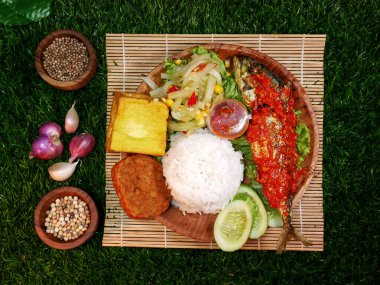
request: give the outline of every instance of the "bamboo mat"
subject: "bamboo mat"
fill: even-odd
[[[324,85],[323,64],[325,41],[325,35],[263,35],[243,34],[239,35],[217,34],[202,35],[198,34],[106,34],[107,78],[108,83],[107,96],[107,127],[108,125],[114,91],[121,91],[134,92],[142,81],[142,74],[147,74],[166,58],[184,49],[201,44],[213,42],[236,44],[252,48],[267,54],[282,64],[296,76],[305,89],[315,111],[319,128],[320,140],[319,158],[314,176],[309,187],[298,204],[293,210],[293,225],[315,244],[311,247],[304,247],[301,242],[290,241],[287,246],[287,250],[304,251],[323,251],[324,245],[324,226],[322,180],[323,118],[323,107]],[[112,166],[120,159],[120,153],[106,153],[106,211],[103,241],[103,246],[136,247],[173,248],[218,249],[217,245],[212,242],[200,242],[183,236],[173,232],[154,220],[134,220],[127,217],[122,210],[112,184],[111,173]],[[275,250],[280,233],[280,229],[269,228],[264,236],[257,240],[249,240],[242,249],[251,250]]]

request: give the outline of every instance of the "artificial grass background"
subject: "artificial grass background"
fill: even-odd
[[[67,1],[53,1],[51,16],[39,22],[23,26],[0,26],[0,112],[1,116],[0,135],[1,174],[0,209],[0,284],[123,284],[127,283],[252,284],[380,284],[379,254],[380,250],[379,173],[379,95],[380,65],[379,54],[380,8],[377,1],[300,1],[150,1]],[[72,251],[58,251],[45,246],[36,235],[33,225],[33,212],[41,197],[50,190],[65,185],[77,186],[89,192],[105,217],[105,151],[106,87],[105,36],[106,32],[119,33],[309,33],[327,34],[325,61],[324,177],[325,251],[316,253],[288,252],[280,256],[270,251],[240,251],[233,253],[224,253],[220,251],[129,248],[105,248],[101,247],[102,223],[94,238],[86,245]],[[50,32],[63,28],[76,29],[84,33],[94,45],[99,61],[97,73],[93,80],[82,90],[71,92],[58,91],[48,86],[38,75],[34,66],[34,52],[40,40]],[[54,182],[48,178],[47,169],[53,162],[29,160],[30,143],[38,136],[38,126],[47,121],[53,121],[63,124],[64,116],[75,99],[81,122],[78,132],[89,131],[99,140],[95,152],[85,159],[72,178],[64,183]],[[53,161],[68,160],[69,156],[67,148],[64,156]],[[71,137],[66,134],[63,137],[66,147]]]

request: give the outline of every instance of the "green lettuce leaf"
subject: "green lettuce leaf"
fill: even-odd
[[[173,59],[166,59],[164,65],[165,72],[168,74],[173,74],[175,71],[176,65],[173,61]]]
[[[51,11],[51,0],[0,0],[0,23],[11,25],[22,25],[41,20],[41,19],[50,15]]]
[[[235,150],[239,151],[242,153],[244,160],[244,176],[248,178],[251,181],[253,181],[261,185],[256,181],[257,171],[256,165],[254,163],[251,149],[250,145],[246,139],[244,135],[240,137],[233,140],[231,140],[231,142]]]
[[[199,46],[193,49],[192,50],[193,54],[195,54],[199,55],[208,53],[208,50],[201,46]]]
[[[216,53],[212,52],[210,52],[210,57],[215,60],[218,64],[220,68],[220,73],[223,79],[225,79],[227,77],[227,73],[224,62],[220,59]]]
[[[241,95],[237,85],[233,77],[227,77],[223,80],[223,84],[224,94],[225,99],[234,99],[239,101],[243,103],[244,105],[243,99]]]
[[[300,122],[302,111],[300,110],[296,110],[298,111],[293,110],[297,118],[297,121]]]
[[[300,168],[302,163],[310,151],[310,133],[308,127],[304,124],[298,124],[296,127],[296,132],[298,136],[296,145],[299,156],[297,163],[298,167]]]

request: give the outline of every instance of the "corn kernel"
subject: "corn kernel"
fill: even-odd
[[[181,59],[178,59],[174,60],[174,62],[176,65],[180,65],[182,62],[182,60]]]
[[[170,98],[166,99],[166,102],[165,102],[168,107],[172,107],[174,105],[174,101],[171,99]]]
[[[204,118],[200,118],[202,119],[196,120],[197,126],[201,126],[204,125],[205,121]]]
[[[227,71],[226,75],[229,77],[231,76],[231,73]]]
[[[223,87],[219,85],[215,85],[214,90],[215,93],[219,94],[223,92]]]
[[[230,67],[230,60],[225,60],[225,67],[228,68]]]

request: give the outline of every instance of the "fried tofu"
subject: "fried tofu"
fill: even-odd
[[[109,152],[122,152],[146,154],[156,156],[160,156],[164,155],[166,147],[167,121],[169,113],[167,105],[162,102],[155,102],[151,101],[149,96],[141,94],[132,94],[116,92],[114,98],[111,112],[111,116],[107,134],[106,149]]]

